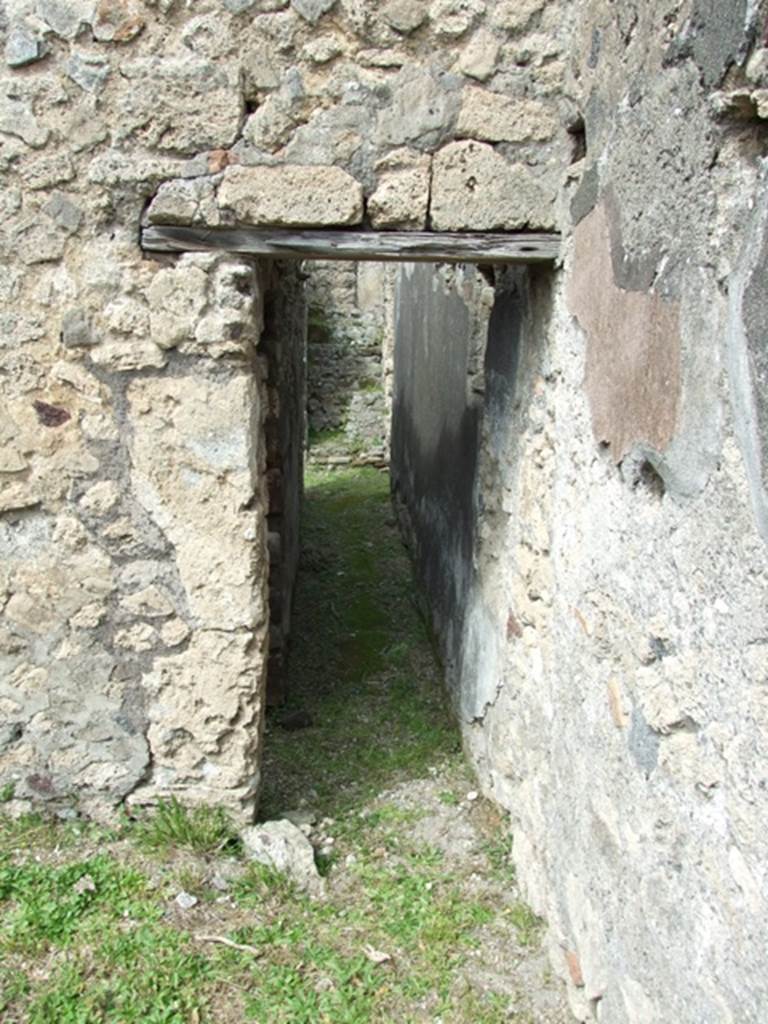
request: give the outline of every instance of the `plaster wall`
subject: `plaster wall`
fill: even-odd
[[[494,400],[489,373],[498,346],[491,321],[485,358],[486,394],[471,415],[459,382],[473,378],[468,333],[472,304],[464,288],[445,293],[439,273],[401,279],[403,317],[396,344],[395,409],[402,398],[412,411],[393,450],[394,478],[406,508],[421,579],[430,596],[467,745],[487,792],[512,813],[515,860],[534,907],[548,919],[552,960],[566,980],[577,1017],[606,1022],[762,1022],[768,1009],[765,968],[768,851],[765,838],[768,650],[763,403],[764,398],[766,177],[764,9],[754,4],[671,3],[648,5],[628,2],[574,4],[567,90],[584,113],[584,156],[568,168],[559,218],[566,236],[563,265],[550,276],[519,281]],[[439,325],[444,343],[414,355],[408,310],[424,309],[421,331]],[[443,436],[461,468],[442,467],[458,486],[442,487],[439,458],[432,474],[428,456]],[[412,372],[449,381],[446,389],[408,391]]]

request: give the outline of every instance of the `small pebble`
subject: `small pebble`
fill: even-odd
[[[196,906],[199,902],[197,897],[185,891],[181,891],[175,898],[175,903],[183,910],[189,910]]]
[[[466,794],[467,801],[472,802],[476,801],[479,797],[478,791],[472,790]]]

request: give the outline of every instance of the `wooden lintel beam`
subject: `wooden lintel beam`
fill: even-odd
[[[142,229],[141,242],[143,249],[152,252],[176,253],[192,251],[226,251],[279,259],[352,260],[421,262],[455,262],[515,264],[552,263],[557,259],[560,249],[560,236],[555,233],[458,233],[436,232],[354,231],[334,229],[264,229],[248,227],[217,228],[163,225],[153,225]]]

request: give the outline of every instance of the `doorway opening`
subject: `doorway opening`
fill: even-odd
[[[362,261],[307,261],[300,268],[306,305],[306,409],[300,547],[289,636],[270,631],[279,648],[270,655],[269,701],[263,757],[260,817],[268,819],[309,809],[316,815],[337,814],[340,806],[368,796],[399,780],[405,772],[423,770],[459,749],[459,739],[441,681],[441,672],[425,619],[416,597],[410,562],[391,501],[389,468],[397,265]],[[277,311],[267,308],[267,337],[279,332],[269,329]],[[280,547],[273,542],[278,562],[284,558]]]

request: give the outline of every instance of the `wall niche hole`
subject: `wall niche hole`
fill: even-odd
[[[638,467],[635,488],[640,487],[659,500],[664,497],[666,490],[666,486],[663,479],[657,470],[650,461],[646,459]]]
[[[576,163],[584,159],[587,153],[587,149],[586,126],[583,118],[579,113],[567,127],[568,133],[571,139],[571,164]]]

